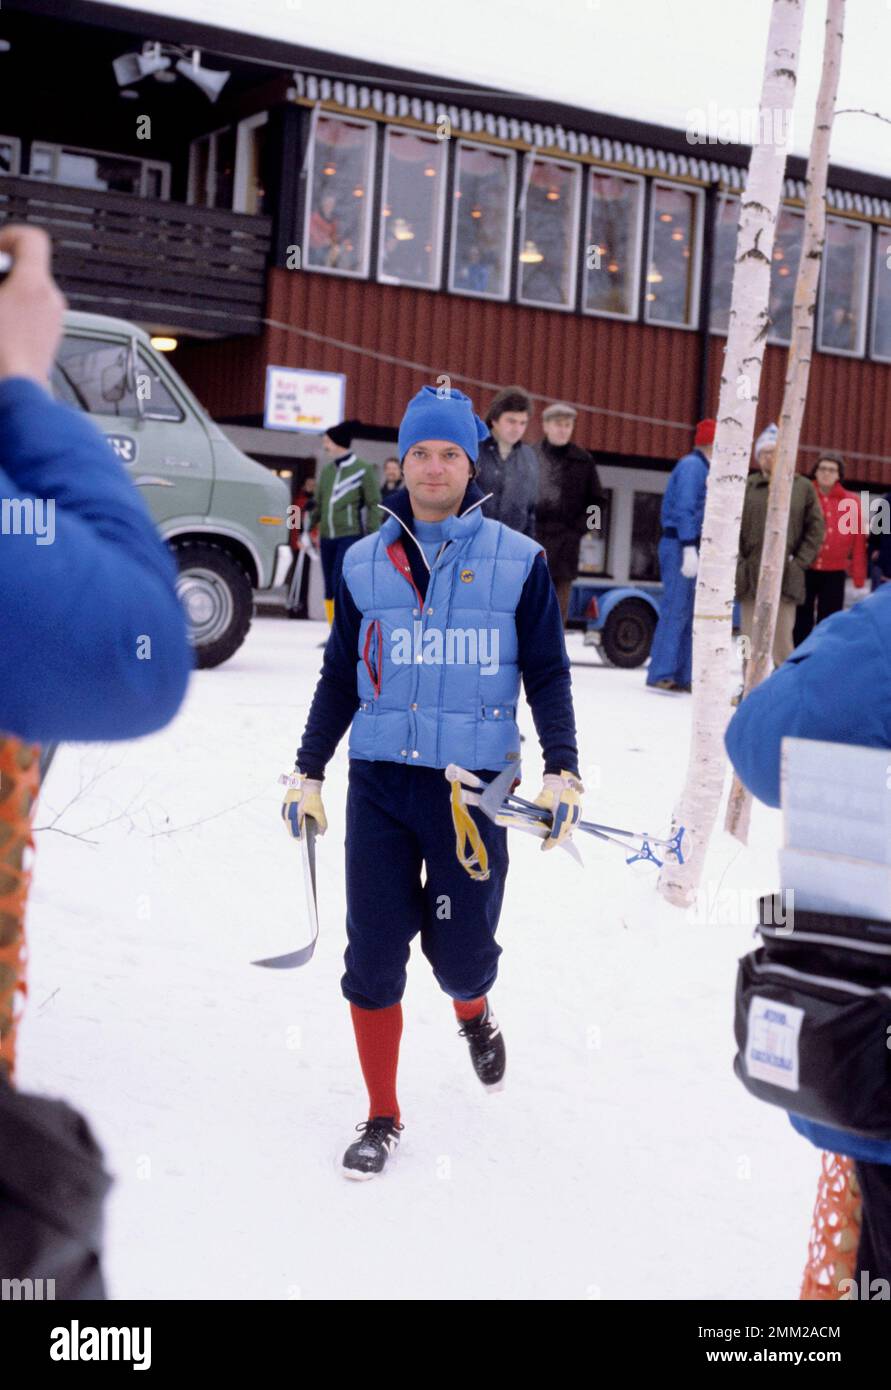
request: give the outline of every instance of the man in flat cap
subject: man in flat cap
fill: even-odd
[[[539,458],[539,488],[536,512],[536,537],[545,549],[549,569],[557,594],[564,625],[567,620],[572,585],[578,573],[579,548],[582,537],[598,523],[602,494],[594,458],[588,451],[571,442],[578,411],[571,405],[557,402],[548,406],[542,416],[544,437],[537,447]]]

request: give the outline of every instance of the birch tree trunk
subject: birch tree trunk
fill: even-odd
[[[706,850],[723,794],[726,770],[723,736],[730,710],[728,695],[735,575],[743,497],[752,442],[768,318],[770,273],[777,215],[781,199],[791,110],[794,98],[805,0],[773,0],[760,102],[758,140],[753,146],[740,213],[727,342],[722,373],[715,442],[708,483],[693,621],[693,684],[690,750],[685,785],[674,812],[674,827],[685,826],[685,864],[666,862],[660,873],[659,890],[674,905],[689,906],[697,892]]]
[[[772,671],[772,652],[785,563],[789,513],[812,358],[817,291],[825,239],[825,203],[831,134],[840,72],[846,0],[828,0],[822,71],[806,178],[805,227],[792,311],[792,337],[788,357],[775,460],[770,482],[763,549],[754,610],[752,644],[746,670],[744,697]],[[751,795],[734,775],[724,828],[746,843],[751,809]]]

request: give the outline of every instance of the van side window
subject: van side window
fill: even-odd
[[[138,349],[138,375],[148,379],[142,388],[145,414],[146,418],[176,422],[184,420],[184,413],[159,375],[152,361],[142,351]]]
[[[60,346],[53,375],[54,391],[61,399],[90,413],[137,420],[140,414],[136,397],[129,379],[128,363],[129,343],[66,334]],[[146,418],[181,422],[184,413],[160,377],[151,361],[140,350],[137,371]]]

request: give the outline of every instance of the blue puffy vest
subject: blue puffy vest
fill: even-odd
[[[440,768],[454,762],[467,769],[499,770],[519,757],[520,745],[516,714],[520,685],[515,614],[526,578],[542,546],[482,514],[478,502],[442,523],[445,542],[431,568],[426,596],[422,599],[412,579],[406,550],[418,543],[400,520],[390,515],[378,531],[349,547],[343,562],[343,578],[362,617],[357,658],[357,682],[360,702],[350,730],[349,757]]]

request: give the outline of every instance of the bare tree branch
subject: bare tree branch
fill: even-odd
[[[891,124],[891,118],[885,116],[878,112],[868,111],[862,108],[844,108],[835,111],[835,117],[839,116],[843,114],[864,114],[889,124]]]

